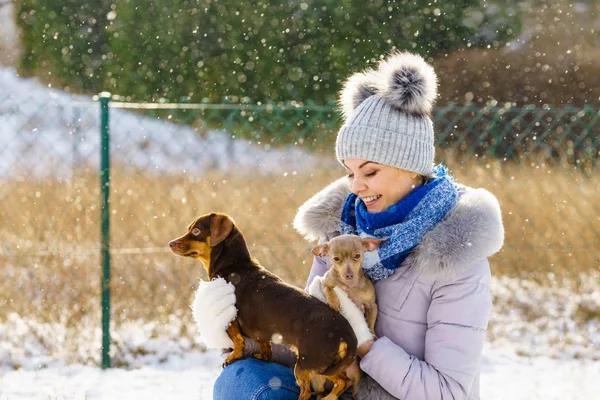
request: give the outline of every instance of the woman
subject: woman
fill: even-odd
[[[311,240],[327,240],[340,233],[351,233],[385,239],[376,251],[368,253],[363,266],[364,273],[374,282],[379,312],[375,329],[377,337],[366,341],[359,347],[360,367],[367,375],[360,390],[372,391],[363,398],[375,398],[388,392],[394,397],[405,399],[479,399],[479,367],[491,306],[491,296],[489,292],[490,270],[487,258],[501,249],[504,234],[498,202],[493,195],[482,189],[471,189],[455,183],[444,167],[434,165],[434,137],[430,113],[437,90],[437,79],[433,70],[420,56],[400,52],[387,58],[378,67],[354,75],[347,81],[341,97],[345,121],[337,136],[336,156],[348,175],[325,188],[301,206],[294,221],[297,230]],[[280,365],[250,360],[237,362],[224,369],[215,386],[215,399],[235,398],[280,399],[295,398],[292,371]],[[311,288],[320,287],[311,283],[326,272],[331,265],[328,259],[316,257],[308,281]],[[234,379],[253,383],[242,392],[229,390]]]

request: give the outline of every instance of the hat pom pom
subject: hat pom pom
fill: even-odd
[[[385,81],[385,85],[380,94],[389,102],[401,111],[413,114],[422,115],[430,115],[434,101],[437,95],[437,77],[432,67],[421,57],[417,55],[408,53],[397,53],[384,60],[379,66],[378,70]]]
[[[356,73],[349,78],[345,83],[340,96],[339,101],[340,106],[345,119],[348,120],[358,106],[369,97],[377,93],[378,91],[377,87],[380,85],[382,80],[378,72],[371,69],[362,72]]]

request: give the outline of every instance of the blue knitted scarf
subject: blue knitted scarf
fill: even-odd
[[[435,227],[441,221],[456,202],[458,195],[456,185],[445,167],[438,164],[433,171],[434,177],[425,184],[415,188],[405,197],[382,212],[372,213],[368,212],[364,203],[357,195],[351,193],[347,198],[342,209],[341,224],[341,234],[356,234],[362,237],[373,237],[384,240],[375,251],[365,253],[363,268],[364,273],[373,281],[385,279],[394,273],[410,253],[419,243],[425,234]]]

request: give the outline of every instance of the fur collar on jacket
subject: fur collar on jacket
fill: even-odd
[[[404,262],[404,264],[417,266],[422,274],[433,279],[452,276],[461,272],[477,261],[491,256],[501,249],[504,239],[504,231],[500,209],[497,199],[489,192],[483,189],[466,188],[444,220],[424,236],[421,242]],[[300,207],[294,219],[294,228],[308,239],[313,241],[322,238],[329,239],[339,234],[341,210],[349,191],[346,178],[340,178],[317,193]]]

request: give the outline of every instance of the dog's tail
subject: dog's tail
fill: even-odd
[[[319,373],[326,376],[329,375],[333,375],[343,369],[350,365],[354,358],[356,352],[348,352],[348,344],[345,340],[341,340],[339,344],[338,349],[336,356],[330,366],[328,366],[323,372]]]

